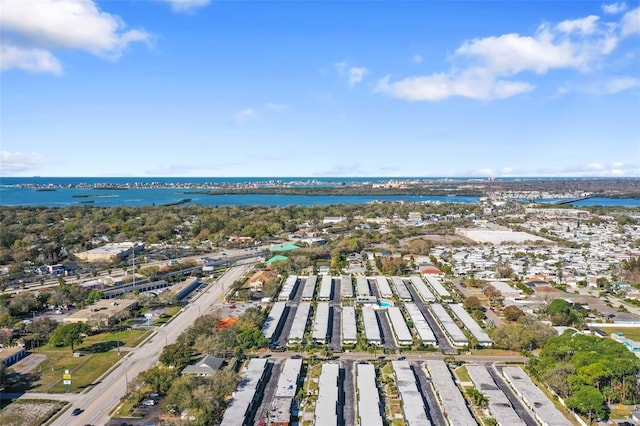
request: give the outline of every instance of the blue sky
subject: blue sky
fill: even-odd
[[[0,0],[0,176],[590,176],[640,176],[640,11],[639,2],[539,1],[367,1],[49,0]]]

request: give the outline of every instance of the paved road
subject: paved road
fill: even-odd
[[[250,268],[253,262],[249,261],[242,264],[238,264],[229,269],[218,281],[211,285],[203,292],[172,321],[151,338],[142,346],[133,351],[109,374],[101,379],[99,383],[84,394],[79,395],[72,408],[80,408],[84,410],[79,416],[71,416],[71,408],[67,410],[50,425],[54,426],[66,426],[78,424],[88,424],[103,425],[109,421],[109,414],[118,403],[126,391],[128,381],[132,380],[141,372],[150,368],[157,362],[163,347],[167,344],[174,343],[179,335],[191,325],[199,316],[204,314],[218,304],[224,292]],[[23,396],[29,398],[29,393]]]
[[[535,426],[538,424],[532,413],[524,404],[521,399],[517,396],[501,374],[501,367],[498,367],[492,364],[485,364],[485,367],[500,390],[502,390],[505,395],[513,407],[513,408],[520,418],[524,421],[527,426]]]
[[[413,371],[417,378],[417,383],[428,408],[428,415],[431,420],[431,423],[435,425],[446,425],[448,424],[443,414],[434,390],[424,368],[422,362],[412,362]]]

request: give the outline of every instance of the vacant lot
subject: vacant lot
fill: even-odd
[[[19,400],[10,404],[0,411],[1,424],[4,426],[37,426],[42,424],[54,414],[67,404],[66,403],[57,401],[45,401],[23,400]]]

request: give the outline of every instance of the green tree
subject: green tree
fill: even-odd
[[[159,360],[166,366],[175,368],[179,370],[183,369],[190,362],[192,354],[191,347],[183,342],[178,342],[165,346],[160,356]]]
[[[72,353],[75,346],[82,343],[85,336],[90,330],[89,325],[79,322],[63,325],[56,329],[51,336],[49,343],[52,346],[70,346]]]
[[[516,306],[511,305],[504,308],[503,313],[506,319],[510,321],[516,321],[520,318],[524,316],[525,314],[521,309]]]
[[[568,407],[575,410],[580,413],[588,416],[590,425],[593,418],[606,420],[608,417],[608,409],[605,403],[604,397],[600,391],[594,387],[586,385],[582,387],[578,390],[568,399],[567,404]]]
[[[471,310],[478,310],[482,309],[482,305],[478,297],[474,296],[470,296],[465,299],[463,304],[466,309]]]

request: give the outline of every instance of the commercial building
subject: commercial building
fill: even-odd
[[[79,259],[85,262],[112,262],[117,260],[126,258],[134,253],[137,253],[144,249],[144,244],[140,244],[132,242],[125,242],[121,243],[111,243],[83,252],[75,253],[75,256]]]
[[[341,324],[342,328],[342,344],[346,345],[357,344],[357,334],[356,317],[355,308],[351,306],[344,306],[342,309],[342,320]]]
[[[356,370],[357,390],[357,400],[358,420],[360,426],[383,426],[384,424],[381,412],[381,407],[374,366],[371,364],[357,364]]]
[[[133,299],[118,299],[116,300],[100,300],[63,318],[63,324],[75,323],[79,322],[86,323],[91,326],[97,328],[109,326],[115,324],[119,319],[126,319],[127,314],[122,314],[126,311],[137,304],[137,301]]]
[[[447,420],[450,426],[476,426],[477,424],[470,412],[464,398],[459,389],[456,385],[445,362],[441,360],[428,360],[424,363],[430,376],[438,397],[443,409],[442,411],[447,413]]]
[[[304,335],[306,328],[310,311],[311,306],[311,302],[301,302],[298,306],[296,310],[287,341],[287,345],[293,345],[305,342],[304,341]]]
[[[395,306],[391,306],[387,308],[387,312],[393,329],[394,335],[396,342],[399,346],[409,346],[413,344],[413,338],[399,307]]]
[[[493,345],[493,341],[489,336],[479,325],[467,312],[462,304],[450,304],[449,307],[458,318],[462,321],[464,325],[477,340],[479,345],[484,346],[489,346]]]
[[[396,380],[397,389],[401,396],[403,409],[405,418],[405,424],[409,426],[429,426],[431,423],[428,418],[422,396],[416,385],[416,378],[410,366],[408,361],[392,361],[392,365]]]
[[[233,398],[227,407],[220,426],[243,426],[251,424],[252,419],[256,408],[256,403],[261,397],[263,391],[265,374],[267,370],[267,359],[260,358],[256,358],[250,360],[246,369],[242,375],[242,379],[235,392]]]
[[[27,355],[26,348],[19,346],[13,347],[6,347],[0,348],[0,363],[7,367],[13,364],[23,358]]]
[[[431,328],[418,307],[413,303],[405,303],[404,306],[410,318],[417,333],[418,337],[423,345],[429,345],[436,346],[437,342],[436,338]]]
[[[315,409],[315,425],[329,426],[338,425],[339,413],[342,409],[339,396],[340,385],[339,380],[339,364],[333,363],[323,363],[319,380],[318,397]]]

